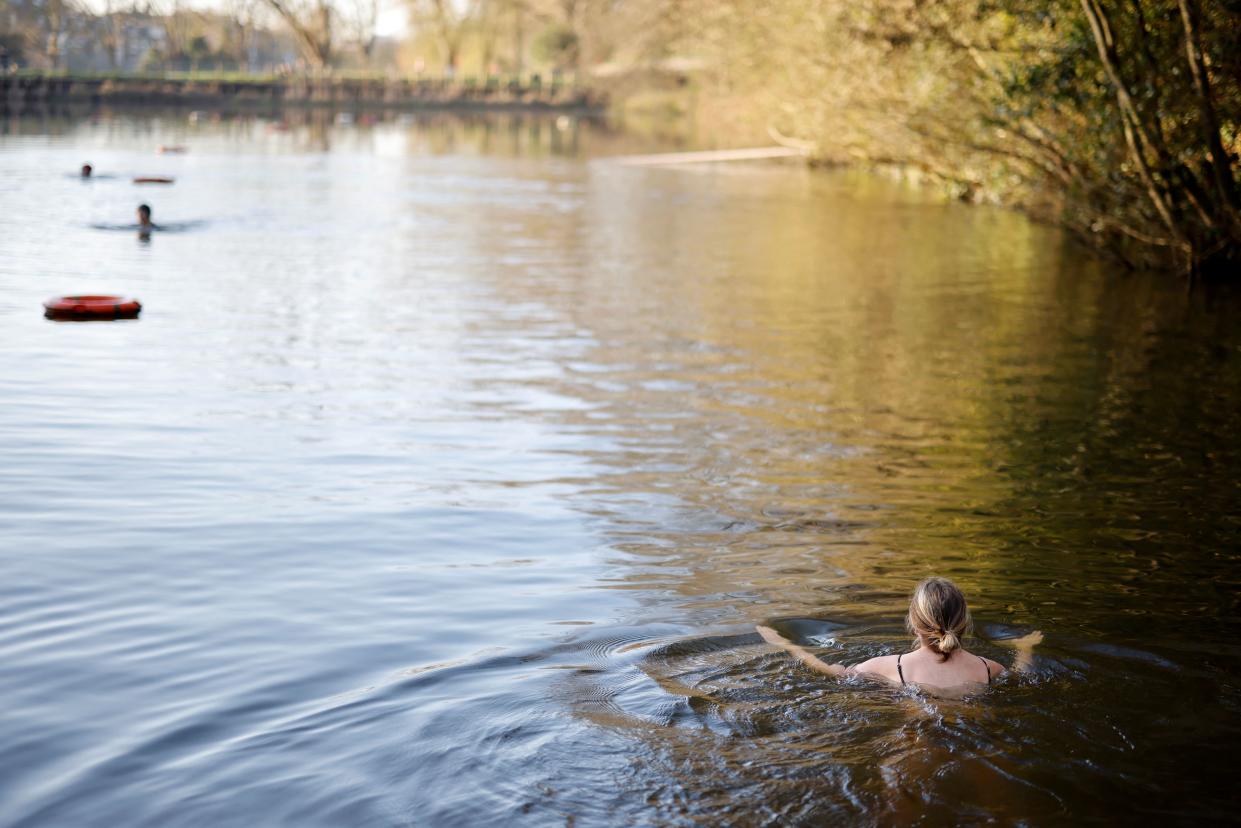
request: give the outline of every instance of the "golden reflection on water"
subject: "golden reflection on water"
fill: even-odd
[[[970,569],[976,587],[999,562],[957,531],[951,547],[932,547],[924,534],[900,535],[909,510],[948,513],[957,525],[1012,495],[1012,480],[993,470],[1000,452],[992,410],[1008,364],[1023,383],[1028,365],[1044,361],[1062,336],[1038,305],[1047,272],[1069,268],[1057,238],[1011,215],[915,205],[911,196],[885,184],[871,195],[853,179],[754,170],[718,173],[698,194],[678,196],[673,172],[634,173],[596,167],[588,210],[622,199],[630,206],[617,221],[589,224],[582,239],[571,221],[523,223],[514,234],[582,252],[577,291],[567,291],[560,275],[509,274],[495,284],[514,303],[549,303],[594,338],[579,367],[570,364],[550,391],[585,401],[587,408],[562,414],[564,421],[616,447],[593,456],[605,469],[596,484],[648,502],[663,518],[634,531],[645,540],[617,538],[626,549],[673,557],[660,569],[693,571],[668,585],[690,596],[721,596],[743,588],[780,610],[806,607],[812,590],[877,581],[897,595],[939,555],[946,569]],[[881,232],[902,223],[876,219],[893,211],[920,211],[898,239]],[[790,566],[815,578],[782,576]],[[642,589],[656,573],[640,567]],[[685,521],[698,528],[686,546]]]
[[[515,236],[579,252],[573,291],[562,274],[509,273],[494,282],[508,301],[548,304],[594,338],[580,370],[569,364],[550,390],[588,405],[561,415],[564,422],[615,446],[592,456],[605,470],[595,484],[649,504],[651,516],[617,538],[620,547],[661,561],[625,574],[625,581],[649,590],[667,572],[667,588],[726,607],[734,592],[771,614],[804,611],[828,600],[842,611],[894,613],[914,581],[935,571],[959,579],[984,615],[1017,623],[1062,620],[1096,609],[1104,589],[1117,604],[1098,607],[1107,617],[1124,610],[1136,544],[1151,534],[1140,523],[1168,516],[1126,514],[1123,502],[1083,512],[1081,504],[1101,489],[1122,502],[1135,483],[1152,481],[1125,468],[1162,457],[1139,449],[1146,424],[1132,407],[1135,395],[1151,392],[1152,360],[1177,360],[1178,330],[1203,314],[1192,299],[1150,278],[1116,278],[1079,248],[1013,214],[923,203],[895,186],[857,176],[746,169],[704,172],[626,171],[595,167],[586,211],[627,207],[616,220],[580,225],[553,217],[521,225]],[[1237,332],[1220,328],[1214,347],[1235,355]],[[689,194],[677,188],[677,174],[708,179]],[[1209,477],[1188,474],[1183,485],[1210,493]],[[1210,362],[1202,343],[1183,343],[1190,359]],[[1082,544],[1105,546],[1099,553],[1077,554]],[[850,602],[847,594],[865,588],[865,601]]]

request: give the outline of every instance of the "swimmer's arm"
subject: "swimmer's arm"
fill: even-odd
[[[785,650],[811,669],[822,674],[839,678],[848,675],[850,670],[841,665],[827,663],[785,638],[773,629],[759,624],[756,629],[760,635],[767,643]]]
[[[1016,672],[1029,672],[1033,662],[1033,648],[1043,641],[1043,634],[1039,631],[1034,631],[1020,638],[998,640],[994,643],[1010,646],[1016,649],[1016,653],[1012,669]]]

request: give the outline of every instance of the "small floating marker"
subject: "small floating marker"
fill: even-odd
[[[142,304],[134,298],[106,295],[75,295],[50,298],[44,302],[45,316],[50,319],[79,321],[129,319],[137,318],[141,311]]]
[[[164,177],[136,177],[132,180],[134,184],[173,184],[176,179]]]
[[[161,154],[182,154],[187,152],[188,148],[182,145],[159,145],[157,148],[157,152]]]

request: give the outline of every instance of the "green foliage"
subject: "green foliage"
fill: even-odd
[[[553,25],[540,32],[536,37],[533,44],[533,52],[536,59],[544,61],[558,68],[568,68],[576,65],[579,54],[579,37],[572,27],[565,25]]]
[[[1192,271],[1232,271],[1241,266],[1241,204],[1237,157],[1241,102],[1241,6],[1192,0],[1133,0],[1105,9],[1099,0],[938,0],[769,0],[758,9],[744,0],[699,0],[687,16],[688,46],[715,58],[717,97],[744,96],[763,114],[772,133],[811,142],[823,159],[895,164],[933,176],[967,198],[1014,204],[1055,220],[1134,264],[1171,266]]]

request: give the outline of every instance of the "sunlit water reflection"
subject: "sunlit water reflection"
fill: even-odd
[[[1240,733],[1237,561],[1241,528],[1241,335],[1236,297],[1113,272],[1055,234],[1005,212],[936,203],[880,180],[775,165],[645,170],[608,163],[619,139],[581,123],[433,119],[346,127],[119,117],[92,122],[0,120],[0,395],[0,555],[0,825],[777,824],[1108,820],[1145,816],[1232,819],[1231,767]],[[1008,663],[1011,653],[990,640],[1030,626],[1046,631],[1035,674],[956,702],[813,676],[758,641],[752,624],[768,620],[835,660],[856,661],[906,646],[899,620],[912,584],[931,572],[955,578],[969,593],[983,636],[972,648]],[[51,294],[132,293],[146,306],[139,322],[59,324],[43,320],[39,303]],[[124,226],[141,200],[179,231],[139,239]],[[137,189],[133,175],[175,176],[175,187]],[[88,161],[109,178],[84,183],[67,174]],[[187,155],[155,155],[158,144],[189,144]]]

